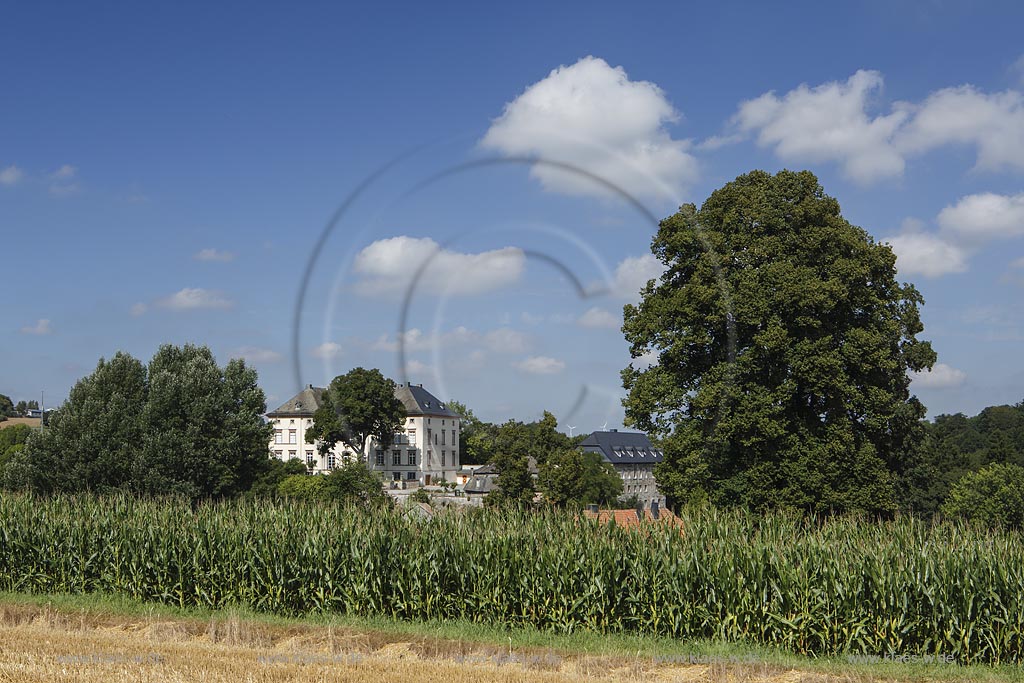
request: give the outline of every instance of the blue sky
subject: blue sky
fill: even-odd
[[[932,415],[1024,400],[1024,371],[1019,352],[1024,333],[1024,135],[1024,9],[1018,3],[929,2],[793,3],[644,4],[606,3],[397,5],[142,5],[24,3],[7,7],[0,31],[0,213],[7,289],[0,361],[0,393],[55,403],[101,358],[122,349],[147,360],[162,341],[207,343],[222,361],[241,354],[256,365],[271,408],[289,398],[298,383],[322,383],[356,365],[376,367],[467,403],[488,420],[531,419],[547,408],[581,432],[621,423],[619,372],[630,360],[617,321],[639,282],[658,271],[647,254],[654,228],[646,214],[661,218],[751,169],[807,168],[814,171],[851,221],[895,246],[901,279],[914,282],[927,299],[922,315],[942,365],[912,385]],[[291,342],[297,292],[318,238],[337,208],[374,172],[389,164],[351,203],[316,256],[295,354]],[[580,174],[508,160],[536,156],[579,168],[633,195],[643,211]],[[408,353],[404,376],[395,353],[401,333]]]

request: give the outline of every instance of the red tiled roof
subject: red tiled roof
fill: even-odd
[[[627,509],[629,510],[602,510],[596,513],[588,510],[584,511],[584,515],[589,519],[597,519],[599,523],[606,524],[613,521],[618,526],[639,528],[641,523],[670,524],[682,527],[682,521],[670,511],[665,509],[660,510],[659,517],[655,519],[650,509],[645,509],[643,520],[637,515],[637,510]]]

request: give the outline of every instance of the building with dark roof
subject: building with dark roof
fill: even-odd
[[[388,481],[414,482],[425,485],[435,484],[441,481],[455,481],[459,468],[459,447],[460,417],[420,384],[398,383],[394,394],[405,406],[407,414],[404,428],[394,435],[392,444],[386,449],[371,439],[364,452],[368,454],[367,465]],[[306,430],[312,427],[313,415],[322,403],[324,388],[307,385],[304,389],[266,416],[275,429],[270,448],[274,455],[283,460],[301,458],[312,472],[327,472],[339,466],[344,459],[360,456],[340,442],[325,456],[321,456],[316,445],[305,442]]]
[[[652,502],[664,507],[665,500],[658,489],[654,474],[654,466],[663,460],[663,451],[654,447],[646,434],[638,432],[623,432],[613,429],[606,431],[594,431],[581,442],[580,447],[583,451],[599,453],[607,462],[611,463],[623,481],[623,497],[636,496],[639,502],[649,508]]]

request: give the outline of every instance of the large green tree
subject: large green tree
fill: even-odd
[[[143,363],[126,353],[118,352],[110,360],[100,359],[93,373],[77,382],[70,391],[67,401],[51,415],[48,427],[31,438],[17,458],[23,461],[19,469],[14,461],[8,465],[19,474],[6,477],[8,486],[24,486],[42,492],[71,492],[89,490],[101,493],[132,488],[135,461],[140,455],[145,434],[142,417],[147,401],[147,370]]]
[[[651,248],[667,270],[644,288],[640,304],[625,306],[623,329],[634,359],[650,353],[658,360],[648,368],[631,366],[621,373],[628,395],[624,402],[628,422],[660,439],[666,456],[656,473],[660,487],[673,503],[710,498],[713,503],[761,508],[783,506],[823,512],[848,510],[889,511],[897,506],[897,483],[922,432],[923,405],[909,392],[908,372],[930,368],[936,357],[929,344],[916,338],[923,329],[917,308],[924,300],[912,285],[897,282],[894,252],[842,217],[838,202],[825,194],[813,173],[783,171],[775,175],[755,170],[715,191],[699,210],[691,203],[661,222]]]
[[[368,441],[372,436],[382,448],[388,448],[393,441],[395,433],[404,426],[406,415],[404,404],[395,396],[396,384],[392,380],[385,378],[379,370],[357,367],[345,374],[335,377],[323,395],[321,405],[314,415],[312,428],[306,431],[306,440],[310,443],[318,443],[320,452],[324,455],[338,443],[343,443],[355,452],[365,461],[367,455]]]
[[[499,451],[492,459],[492,463],[499,472],[495,482],[498,488],[487,495],[485,502],[488,506],[499,507],[523,507],[531,504],[536,493],[536,489],[527,457],[508,452]]]
[[[67,401],[54,413],[47,428],[29,438],[25,448],[14,456],[5,469],[5,480],[8,486],[24,486],[43,492],[107,491],[122,490],[150,494],[180,494],[194,499],[237,494],[250,488],[267,456],[271,427],[264,423],[265,399],[254,370],[234,359],[221,369],[207,347],[162,345],[147,367],[126,353],[118,353],[109,361],[101,359],[94,372],[74,385]]]
[[[589,504],[609,505],[617,501],[623,490],[622,480],[610,463],[606,462],[600,454],[576,449],[568,449],[550,455],[544,465],[539,468],[538,487],[548,502],[560,507],[579,507]]]

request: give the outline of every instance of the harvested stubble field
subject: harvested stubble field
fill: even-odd
[[[0,601],[0,681],[21,683],[52,682],[101,683],[126,681],[156,683],[243,681],[264,683],[289,682],[371,681],[473,683],[512,681],[531,683],[567,683],[573,681],[679,681],[773,683],[844,683],[898,680],[861,673],[837,674],[800,670],[773,664],[679,664],[634,657],[581,655],[533,647],[512,650],[493,645],[388,632],[317,625],[267,623],[232,614],[203,618],[137,614],[131,615],[54,607],[47,604]]]

